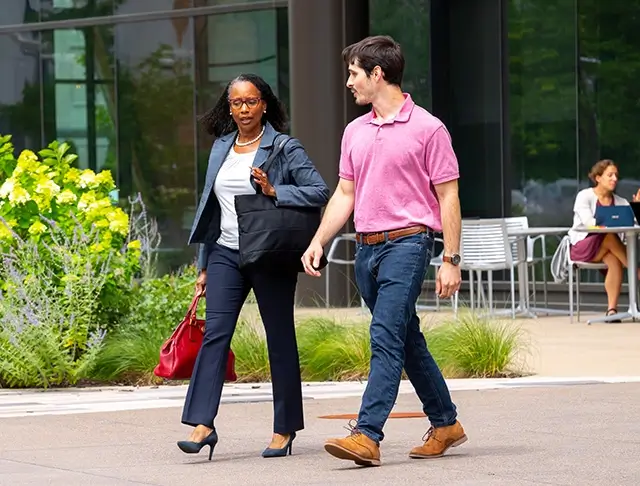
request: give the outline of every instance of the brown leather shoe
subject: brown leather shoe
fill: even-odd
[[[432,427],[428,430],[423,439],[425,441],[423,445],[413,448],[409,455],[412,458],[435,458],[440,457],[451,447],[456,447],[467,441],[467,437],[460,423],[457,420],[456,423],[450,426],[440,427],[436,428]]]
[[[324,447],[327,452],[340,459],[350,460],[354,461],[357,465],[366,466],[381,466],[379,445],[376,442],[357,430],[357,427],[351,427],[351,434],[345,438],[327,440]]]

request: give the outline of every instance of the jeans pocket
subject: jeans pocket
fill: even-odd
[[[428,262],[430,262],[433,257],[434,247],[434,239],[432,235],[428,236],[425,242],[426,252],[426,257]]]

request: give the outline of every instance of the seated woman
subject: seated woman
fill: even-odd
[[[595,213],[598,206],[623,205],[629,205],[628,200],[615,194],[618,178],[618,169],[613,161],[606,159],[598,162],[591,169],[588,176],[595,186],[580,191],[577,195],[574,206],[574,217],[572,229],[569,231],[571,260],[582,262],[603,262],[607,267],[605,274],[605,290],[607,294],[608,304],[606,315],[612,315],[617,313],[617,307],[623,276],[623,267],[627,266],[626,248],[617,233],[588,233],[579,231],[575,228],[596,227]],[[633,197],[633,201],[640,201],[640,190]],[[640,269],[637,277],[640,277]]]

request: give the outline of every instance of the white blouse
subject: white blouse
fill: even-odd
[[[228,154],[219,171],[214,184],[214,192],[221,208],[221,233],[217,243],[228,248],[237,250],[239,246],[238,222],[235,207],[235,195],[242,195],[255,194],[256,192],[250,181],[251,177],[251,170],[256,153],[256,151],[240,154],[232,147]]]
[[[593,188],[587,188],[582,190],[577,194],[574,206],[574,215],[572,228],[568,233],[572,245],[577,243],[587,237],[588,233],[581,231],[575,231],[576,228],[582,228],[596,225],[595,215],[598,199]],[[630,201],[615,194],[613,194],[615,206],[628,206]]]

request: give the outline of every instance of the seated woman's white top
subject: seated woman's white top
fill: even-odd
[[[571,244],[575,244],[584,239],[589,233],[582,231],[574,231],[578,228],[583,228],[596,225],[595,215],[598,199],[593,188],[587,188],[582,190],[577,194],[574,206],[574,215],[572,228],[568,233]],[[629,206],[628,200],[613,193],[615,206]]]

